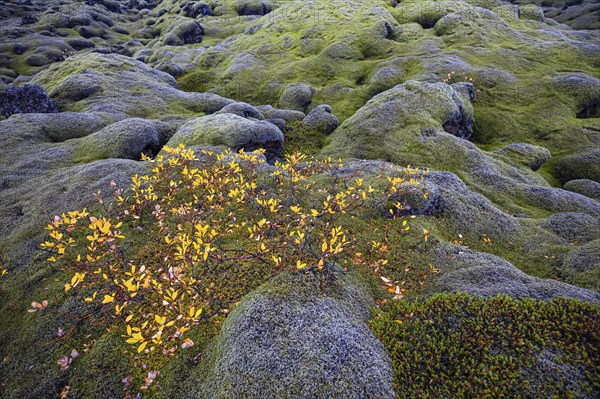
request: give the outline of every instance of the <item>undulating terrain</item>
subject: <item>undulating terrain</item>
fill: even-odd
[[[0,398],[373,398],[600,398],[600,4],[596,1],[409,0],[0,0]],[[71,246],[85,242],[106,249],[108,256],[66,260]],[[189,271],[184,245],[188,229],[207,268]],[[181,291],[157,285],[166,275]],[[94,235],[77,234],[75,218],[82,227]],[[66,237],[67,254],[54,245]]]

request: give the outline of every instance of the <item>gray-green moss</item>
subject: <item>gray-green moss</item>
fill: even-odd
[[[187,367],[186,377],[170,394],[179,397],[232,398],[237,397],[256,398],[339,397],[391,398],[395,396],[391,386],[391,371],[388,357],[378,341],[370,334],[366,322],[369,318],[369,308],[373,303],[368,290],[372,285],[355,276],[350,278],[338,276],[335,283],[322,287],[318,279],[300,275],[280,275],[243,299],[225,322],[219,334],[210,345],[205,360],[208,364],[199,368]]]

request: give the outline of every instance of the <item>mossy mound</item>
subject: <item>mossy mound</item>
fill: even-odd
[[[600,338],[600,310],[597,306],[560,298],[546,303],[530,299],[513,300],[503,295],[487,299],[459,294],[439,294],[422,301],[394,301],[375,312],[371,327],[391,355],[395,374],[395,388],[399,398],[482,397],[509,397],[513,398],[560,397],[594,398],[598,392],[600,382],[597,367],[600,358],[597,343]]]
[[[395,398],[391,385],[392,377],[389,359],[380,344],[368,329],[369,307],[373,305],[368,283],[356,275],[339,278],[335,283],[322,287],[319,280],[309,275],[297,274],[279,276],[244,298],[227,319],[215,341],[210,343],[204,366],[187,370],[187,378],[177,384],[169,395],[184,398],[278,398],[320,397],[343,398],[355,397],[368,398]]]
[[[112,54],[89,54],[74,56],[59,64],[55,64],[39,74],[32,80],[47,90],[50,96],[56,103],[60,111],[91,112],[105,112],[123,118],[128,116],[157,119],[168,115],[171,119],[177,114],[182,118],[188,118],[199,113],[213,113],[234,102],[216,95],[205,93],[186,93],[175,89],[176,82],[170,75],[152,68],[143,63],[128,57]]]
[[[267,150],[267,158],[271,160],[280,156],[283,148],[283,135],[277,126],[267,121],[247,119],[237,115],[228,113],[224,113],[192,119],[180,127],[168,143],[169,146],[174,147],[180,144],[191,145],[205,144],[214,145],[225,145],[237,151],[243,149],[250,152],[262,147]]]

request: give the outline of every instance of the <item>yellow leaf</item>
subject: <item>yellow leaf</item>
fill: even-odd
[[[140,353],[144,350],[147,345],[147,342],[143,342],[138,348],[138,353]]]
[[[155,321],[159,324],[161,325],[165,323],[166,319],[166,317],[162,317],[158,315],[155,315]]]
[[[308,265],[304,263],[302,263],[299,259],[297,262],[297,269],[301,270],[302,269],[306,267]]]
[[[103,304],[105,304],[113,302],[115,298],[113,297],[115,296],[105,295],[103,300],[102,303]]]

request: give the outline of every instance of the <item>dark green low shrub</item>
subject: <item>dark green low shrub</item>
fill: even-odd
[[[592,398],[600,395],[600,324],[600,306],[565,299],[543,302],[527,298],[521,299],[499,296],[488,299],[460,294],[438,294],[423,301],[392,301],[375,312],[371,324],[372,331],[382,340],[392,359],[395,375],[395,388],[399,398]]]

